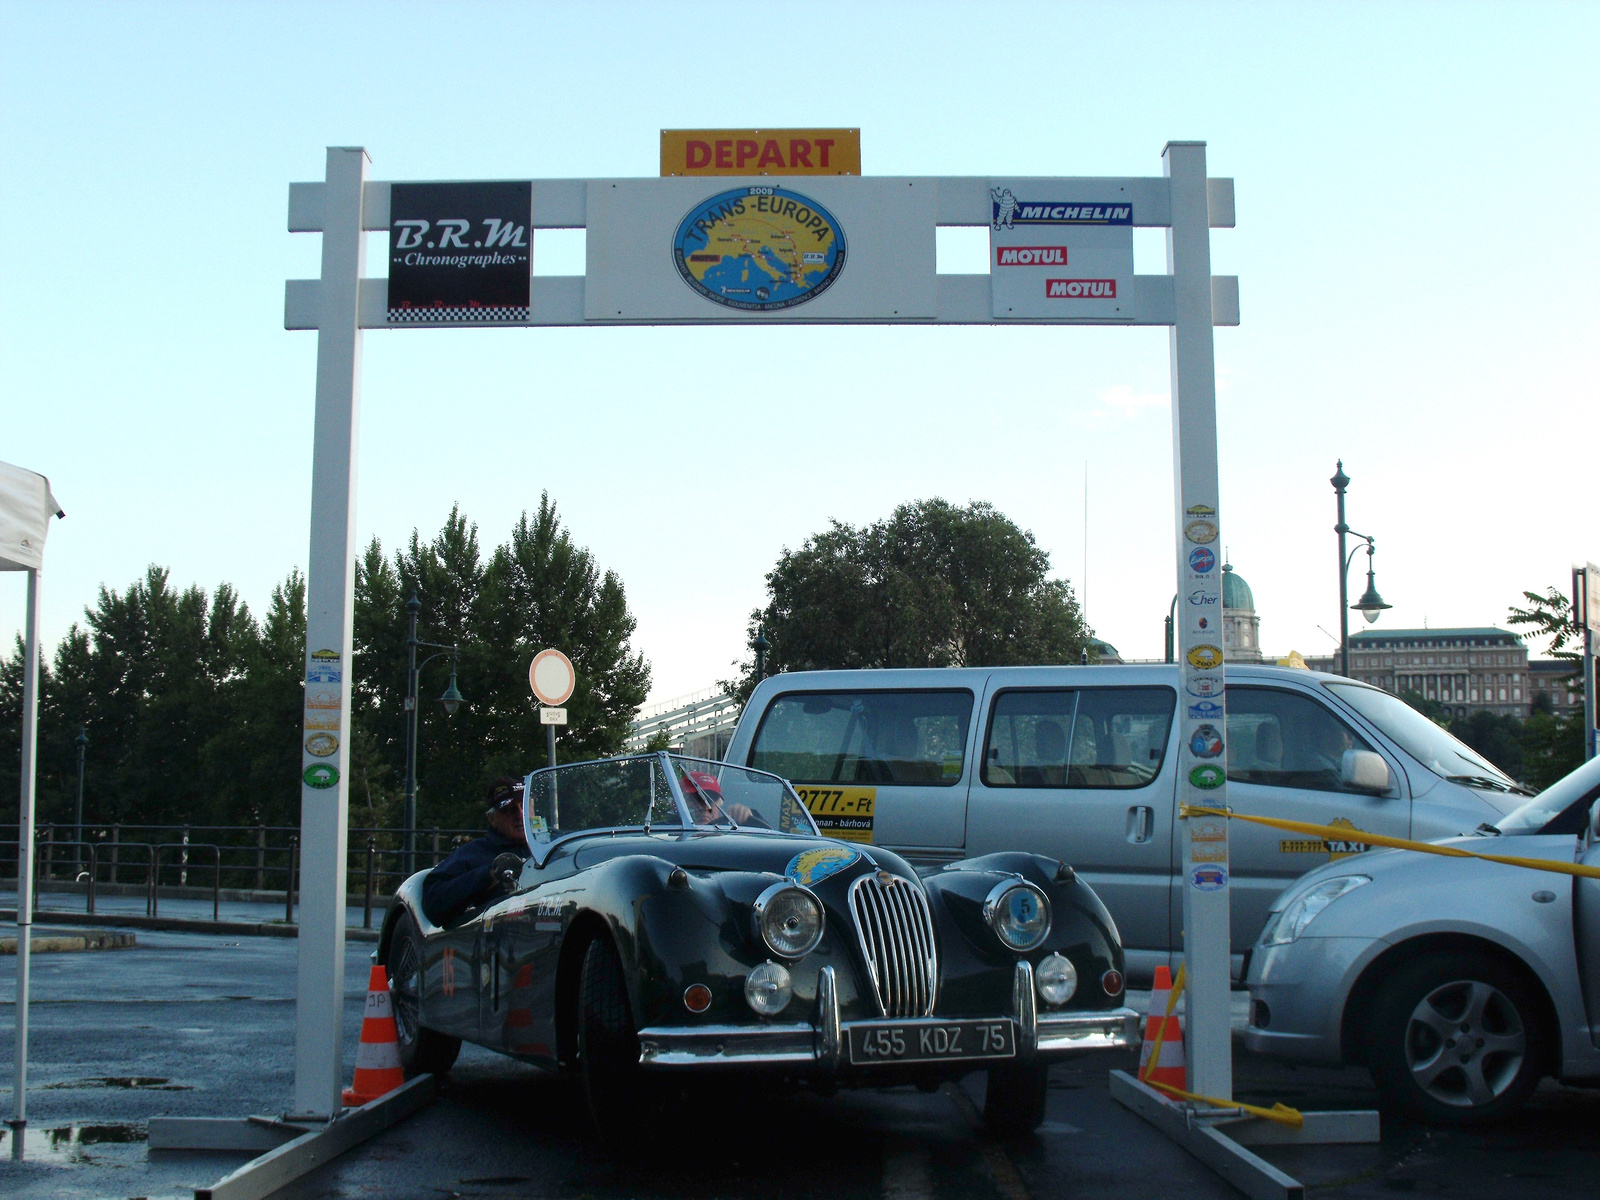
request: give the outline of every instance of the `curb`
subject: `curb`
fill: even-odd
[[[242,936],[298,937],[298,924],[218,921],[143,916],[131,914],[87,914],[45,910],[38,915],[55,924],[143,929],[159,931],[196,932]],[[377,943],[380,930],[347,927],[344,932],[347,941]],[[16,910],[0,910],[0,921],[16,921]]]
[[[71,952],[130,948],[137,944],[136,934],[129,932],[108,931],[71,935],[53,931],[45,936],[30,936],[29,945],[31,953]],[[0,938],[0,955],[13,955],[17,953],[19,941],[16,937]]]

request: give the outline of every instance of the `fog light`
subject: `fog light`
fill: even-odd
[[[752,970],[745,981],[745,993],[747,1001],[755,1012],[764,1016],[776,1015],[786,1007],[792,996],[791,975],[785,967],[769,961]]]
[[[1108,996],[1115,996],[1123,993],[1125,982],[1122,973],[1114,969],[1110,969],[1103,974],[1101,978],[1102,987]]]
[[[1250,1013],[1250,1024],[1256,1028],[1265,1029],[1270,1027],[1271,1016],[1270,1009],[1267,1003],[1259,999],[1252,999]]]
[[[1077,970],[1068,958],[1058,954],[1053,953],[1042,959],[1035,971],[1036,989],[1040,997],[1048,1006],[1059,1006],[1066,1003],[1076,991],[1078,980]]]
[[[690,986],[684,991],[683,998],[686,1008],[693,1013],[702,1013],[708,1009],[712,1000],[712,994],[709,988],[703,984],[695,984]]]

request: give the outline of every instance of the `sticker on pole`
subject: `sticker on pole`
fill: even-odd
[[[543,649],[534,656],[529,669],[529,681],[532,692],[542,704],[553,707],[563,706],[571,696],[575,686],[575,671],[571,660],[563,653],[555,649]]]
[[[308,787],[319,790],[325,790],[333,787],[337,784],[339,777],[338,769],[333,765],[326,763],[314,763],[304,769],[302,776],[303,782]]]
[[[1226,889],[1228,882],[1228,871],[1226,867],[1213,864],[1192,867],[1190,875],[1191,884],[1197,891],[1214,892]]]

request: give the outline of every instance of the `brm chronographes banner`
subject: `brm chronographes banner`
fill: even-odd
[[[532,184],[528,181],[456,183],[396,183],[391,185],[387,320],[392,325],[521,322],[530,318]]]

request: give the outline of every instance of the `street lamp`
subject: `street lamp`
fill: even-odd
[[[449,652],[452,662],[449,684],[439,702],[448,716],[453,716],[465,701],[458,688],[456,678],[459,659],[459,646],[424,642],[417,637],[417,621],[421,606],[416,591],[405,606],[408,613],[407,664],[406,723],[403,863],[405,873],[409,876],[414,869],[416,817],[416,767],[419,678],[421,670],[434,659]],[[435,649],[435,653],[418,663],[417,651],[420,646]]]
[[[1375,574],[1372,561],[1375,548],[1375,538],[1350,529],[1345,520],[1345,493],[1350,480],[1342,470],[1342,460],[1338,460],[1335,475],[1329,480],[1336,492],[1338,521],[1334,528],[1339,537],[1340,639],[1340,654],[1339,673],[1348,676],[1349,649],[1348,612],[1352,609],[1360,612],[1368,623],[1376,622],[1381,612],[1393,607],[1382,600],[1375,586]],[[1360,545],[1346,554],[1346,534],[1363,540],[1368,557],[1368,580],[1366,590],[1356,604],[1348,605],[1348,568],[1355,553],[1361,549]]]
[[[752,643],[755,655],[755,675],[758,685],[765,677],[765,656],[771,645],[764,635],[764,626],[759,626],[756,639]]]

